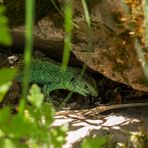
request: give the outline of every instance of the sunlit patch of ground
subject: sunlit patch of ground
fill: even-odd
[[[80,112],[73,112],[64,111],[58,112],[54,119],[56,119],[52,126],[59,126],[63,124],[68,124],[69,126],[69,131],[67,134],[66,143],[63,148],[72,148],[79,147],[79,143],[81,142],[83,138],[88,136],[103,135],[112,135],[113,139],[113,142],[124,143],[130,143],[131,132],[138,132],[140,127],[146,131],[148,128],[148,114],[147,107],[141,107],[143,108],[137,107],[139,108],[121,109],[115,110],[111,112],[107,112],[103,115],[97,115],[97,117],[92,118],[86,117]]]

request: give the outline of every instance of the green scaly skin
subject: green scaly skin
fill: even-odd
[[[43,85],[43,92],[46,98],[49,98],[49,93],[53,91],[53,90],[62,89],[68,90],[82,95],[85,96],[89,95],[96,96],[98,95],[98,93],[95,81],[94,80],[91,76],[84,74],[84,77],[81,77],[80,74],[81,70],[76,68],[70,67],[68,67],[66,71],[62,71],[61,69],[61,65],[53,60],[52,59],[42,58],[44,59],[38,58],[33,58],[32,61],[31,74],[30,72],[29,78],[31,83],[35,83]],[[21,83],[23,74],[22,72],[23,70],[22,58],[19,57],[16,62],[15,65],[19,70],[16,80]]]

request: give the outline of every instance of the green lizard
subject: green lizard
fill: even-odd
[[[99,95],[96,87],[96,84],[94,79],[88,75],[84,74],[84,77],[81,77],[80,74],[81,70],[76,68],[70,67],[66,68],[68,69],[64,71],[61,70],[61,65],[55,61],[51,59],[43,58],[33,58],[32,61],[31,71],[29,77],[31,83],[35,83],[43,85],[43,89],[42,90],[46,98],[50,98],[49,95],[50,92],[57,89],[65,89],[73,92],[78,93],[84,96],[90,95],[95,96]],[[22,80],[23,72],[23,62],[22,57],[19,56],[15,62],[13,63],[18,69],[18,73],[16,77],[16,81],[21,82]]]

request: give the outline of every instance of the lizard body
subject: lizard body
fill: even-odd
[[[50,92],[57,89],[65,89],[73,92],[78,93],[84,96],[90,95],[95,96],[99,95],[96,87],[96,84],[94,79],[88,75],[85,74],[84,77],[81,77],[80,74],[81,70],[77,68],[69,67],[65,70],[66,71],[61,70],[61,65],[55,61],[51,59],[43,58],[42,59],[38,58],[33,58],[32,61],[31,65],[31,69],[29,77],[29,79],[31,83],[35,83],[43,85],[43,92],[45,95],[45,97],[48,97]],[[22,58],[18,57],[16,61],[13,63],[14,67],[17,67],[18,69],[18,73],[16,77],[16,81],[21,82],[22,82],[23,72],[23,62]]]

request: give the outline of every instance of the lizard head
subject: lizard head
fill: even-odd
[[[84,77],[82,77],[80,75],[74,76],[69,80],[68,86],[69,85],[68,87],[72,89],[70,90],[76,93],[78,93],[84,96],[90,95],[93,96],[97,96],[98,94],[98,93],[95,81],[92,77],[88,75],[84,75]]]

